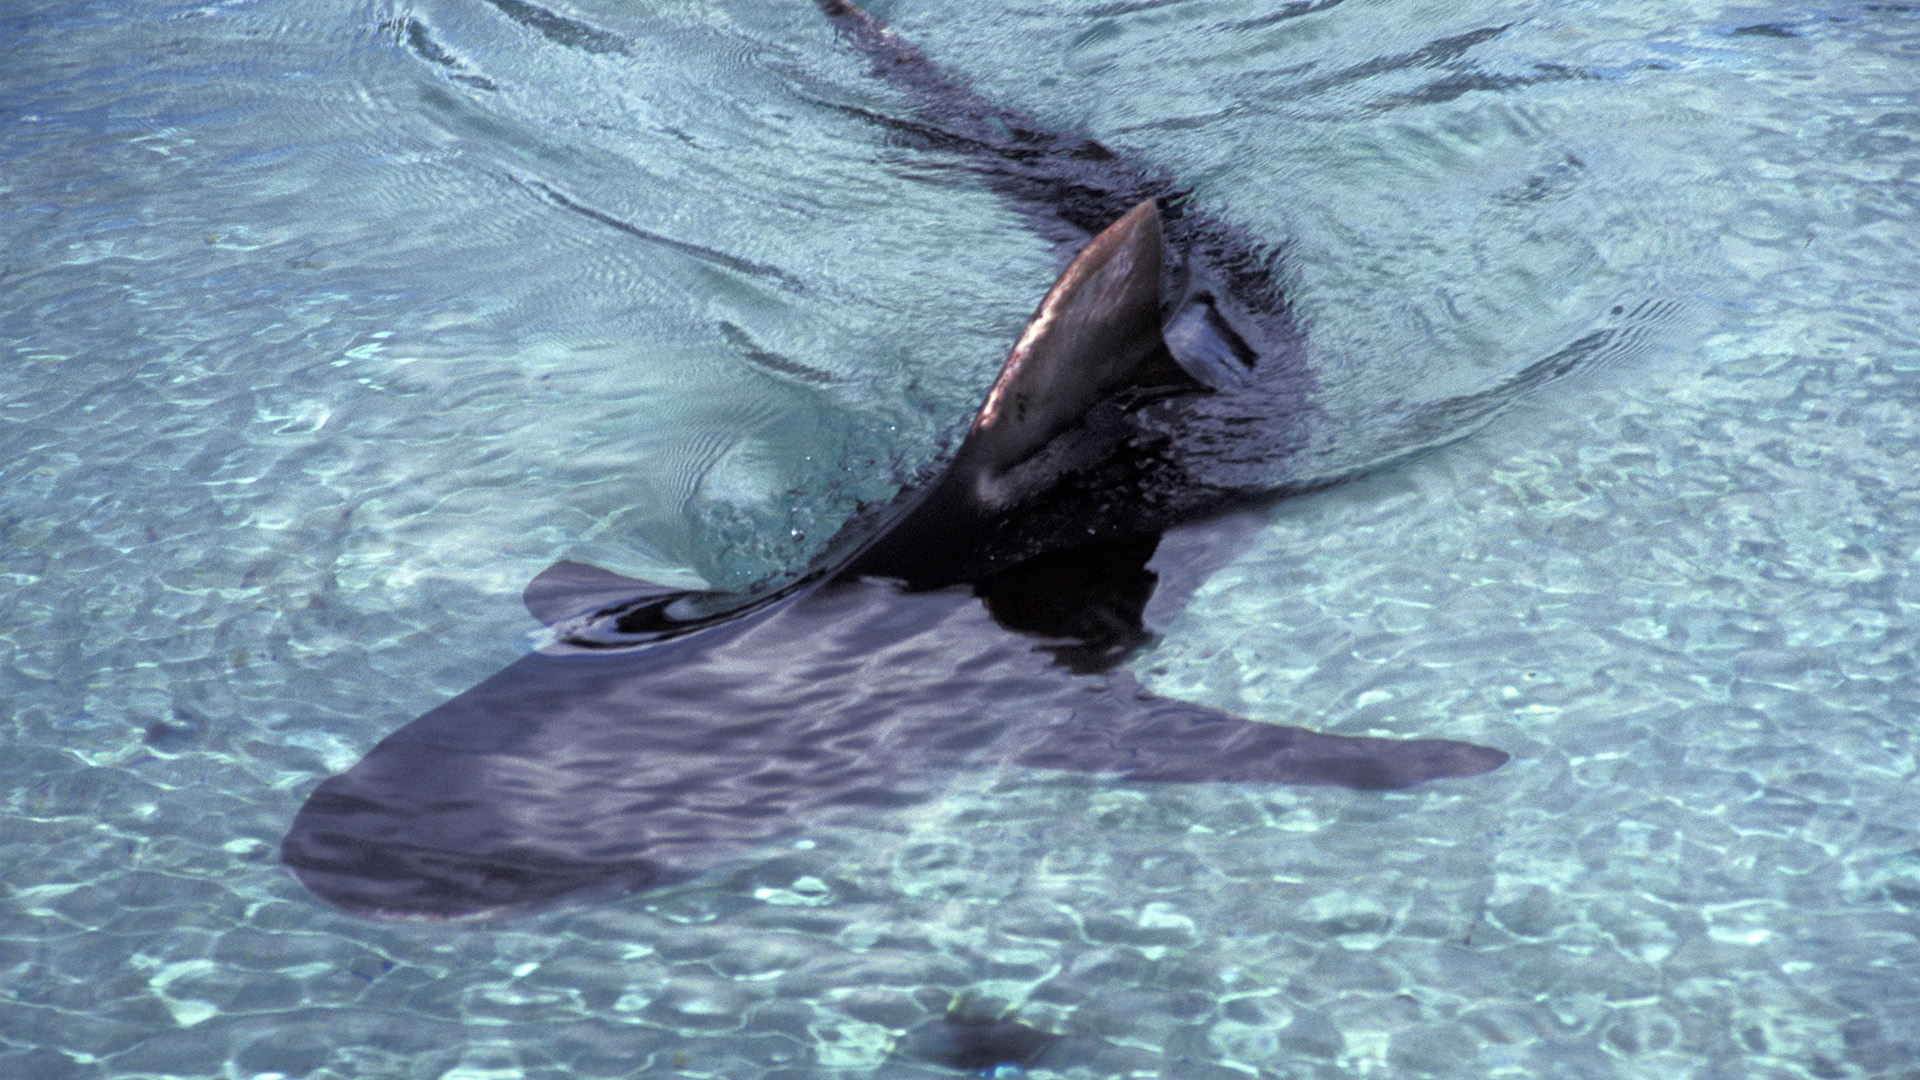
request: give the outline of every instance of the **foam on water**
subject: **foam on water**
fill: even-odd
[[[1920,790],[1915,781],[1915,467],[1920,464],[1920,12],[1880,2],[1763,10],[1735,4],[893,4],[881,14],[984,92],[1176,171],[1212,209],[1286,245],[1289,288],[1308,329],[1331,423],[1392,450],[1420,406],[1494,386],[1597,330],[1611,343],[1474,436],[1361,482],[1282,505],[1253,546],[1208,584],[1133,667],[1158,693],[1328,731],[1468,738],[1515,754],[1498,773],[1404,793],[1137,785],[1007,770],[962,774],[927,805],[798,837],[679,887],[498,926],[383,925],[346,918],[309,900],[275,863],[275,845],[305,793],[401,723],[492,672],[526,647],[519,587],[560,556],[656,578],[738,584],[797,565],[859,500],[882,497],[952,437],[1055,271],[1054,254],[963,172],[894,144],[848,109],[897,109],[807,3],[260,2],[12,5],[0,87],[0,683],[0,1077],[440,1078],[940,1076],[896,1049],[953,1006],[1062,1033],[1036,1077],[1910,1077],[1920,1045]]]

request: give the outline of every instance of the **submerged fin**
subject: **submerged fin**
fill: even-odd
[[[1366,790],[1393,790],[1437,779],[1479,775],[1505,764],[1510,755],[1497,749],[1454,740],[1426,738],[1408,739],[1332,735],[1307,729],[1248,720],[1191,703],[1158,697],[1136,687],[1133,699],[1120,708],[1084,708],[1068,720],[1037,733],[1033,742],[1001,760],[1019,766],[1116,775],[1134,782],[1190,782],[1275,783],[1336,786]],[[1124,681],[1113,686],[1117,697],[1125,695]]]
[[[599,609],[632,600],[681,593],[687,591],[626,576],[594,566],[569,560],[562,560],[553,564],[534,578],[523,591],[523,602],[531,615],[542,623],[553,625]]]
[[[1163,335],[1176,362],[1197,381],[1214,390],[1244,384],[1258,356],[1221,313],[1210,295],[1203,294],[1191,302],[1183,304],[1163,329]]]
[[[976,498],[989,506],[1003,501],[994,489],[993,478],[1031,456],[1064,431],[1080,422],[1097,403],[1123,390],[1195,385],[1172,359],[1161,333],[1161,280],[1164,247],[1159,213],[1154,200],[1145,200],[1099,234],[1072,261],[1038,307],[1012,351],[956,455],[953,470],[974,481]]]

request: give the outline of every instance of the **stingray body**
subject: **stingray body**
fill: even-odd
[[[1307,388],[1298,335],[1255,257],[1226,227],[1178,209],[1178,193],[1088,141],[1051,134],[957,86],[872,19],[843,2],[821,5],[915,104],[917,137],[966,149],[980,175],[1065,237],[1082,228],[1093,234],[1037,309],[958,449],[935,476],[851,521],[813,566],[785,587],[743,597],[676,591],[566,561],[541,574],[526,590],[527,608],[555,628],[554,641],[380,741],[357,766],[320,784],[294,819],[282,859],[312,893],[352,913],[399,918],[470,919],[683,879],[797,827],[923,798],[947,768],[983,763],[1110,774],[1124,781],[1306,783],[1382,789],[1484,772],[1507,760],[1504,752],[1448,740],[1339,737],[1245,719],[1149,694],[1114,664],[1150,638],[1144,623],[1162,571],[1192,572],[1209,545],[1207,526],[1176,528],[1262,490],[1260,466],[1294,451]]]

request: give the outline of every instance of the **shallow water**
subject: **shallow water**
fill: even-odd
[[[807,3],[307,3],[11,4],[0,76],[0,700],[7,702],[0,835],[0,1077],[939,1076],[892,1047],[958,997],[1066,1036],[1033,1075],[1215,1077],[1910,1077],[1920,1054],[1920,788],[1915,785],[1914,468],[1920,461],[1920,10],[1904,5],[1149,3],[891,4],[879,13],[982,91],[1176,172],[1211,210],[1282,242],[1333,426],[1387,454],[1423,438],[1404,419],[1507,378],[1598,329],[1613,343],[1473,436],[1355,484],[1280,505],[1247,552],[1211,579],[1133,667],[1155,690],[1253,717],[1351,734],[1448,735],[1512,751],[1500,772],[1401,794],[1234,787],[1150,787],[1008,770],[960,773],[924,806],[799,835],[682,886],[498,925],[441,927],[360,922],[310,901],[276,864],[275,845],[306,792],[396,727],[526,650],[520,586],[560,556],[664,580],[738,585],[798,565],[860,500],[883,497],[955,434],[1056,268],[1056,253],[967,175],[891,142],[844,107],[900,111]]]

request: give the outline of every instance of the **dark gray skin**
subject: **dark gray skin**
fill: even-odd
[[[1295,446],[1284,437],[1296,415],[1263,413],[1303,394],[1298,338],[1280,302],[1251,306],[1191,282],[1231,283],[1254,256],[1212,254],[1231,234],[1193,216],[1172,217],[1155,189],[1113,211],[1048,294],[945,470],[888,505],[855,517],[812,568],[786,587],[744,597],[678,592],[564,561],[528,585],[527,608],[556,629],[556,641],[393,733],[351,769],[322,783],[294,819],[281,858],[312,893],[352,913],[395,918],[468,919],[521,911],[584,895],[622,893],[693,876],[754,845],[841,815],[895,807],[935,792],[945,769],[989,764],[1107,774],[1123,782],[1299,783],[1382,789],[1486,772],[1507,760],[1505,752],[1455,741],[1339,737],[1249,720],[1149,694],[1115,664],[1150,638],[1144,623],[1161,572],[1196,573],[1226,545],[1215,525],[1167,528],[1218,513],[1264,489],[1227,481]],[[1057,219],[1071,226],[1132,188],[1093,197],[1095,179],[1132,183],[1139,172],[996,111],[986,113],[1041,156],[983,150],[985,176],[1010,160],[1020,173],[995,185],[1019,199],[1046,196],[1050,152],[1094,163]],[[957,129],[978,130],[986,108],[850,5],[827,4],[850,38],[923,98],[920,110]],[[1256,417],[1252,436],[1218,424],[1226,416]]]

